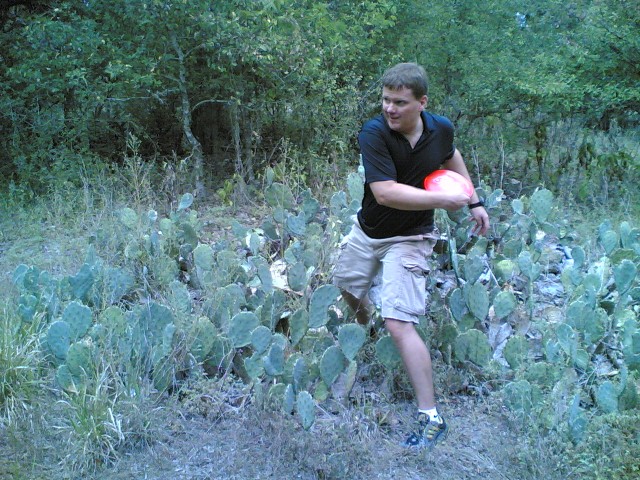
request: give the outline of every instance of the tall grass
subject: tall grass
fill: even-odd
[[[15,422],[15,416],[27,411],[33,399],[37,396],[40,379],[40,353],[39,336],[40,322],[37,317],[32,323],[24,323],[17,317],[15,307],[7,301],[2,305],[0,315],[0,426],[6,426]]]

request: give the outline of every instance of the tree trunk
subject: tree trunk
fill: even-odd
[[[537,163],[539,180],[544,183],[544,147],[546,143],[547,139],[547,130],[545,125],[541,123],[536,124],[534,132],[535,146],[535,158]]]
[[[187,83],[187,74],[184,62],[184,54],[177,40],[175,34],[171,34],[171,39],[173,47],[177,55],[179,64],[179,74],[178,83],[181,99],[181,108],[182,126],[184,138],[191,152],[190,157],[193,162],[194,195],[204,198],[206,194],[203,177],[204,169],[204,160],[202,146],[193,133],[192,128],[192,123],[191,106],[188,94]]]

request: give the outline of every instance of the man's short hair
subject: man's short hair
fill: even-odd
[[[382,86],[394,90],[402,89],[403,87],[411,90],[417,100],[428,94],[428,80],[426,72],[423,67],[415,63],[400,63],[388,69],[381,78]]]

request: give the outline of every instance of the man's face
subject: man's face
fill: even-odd
[[[425,96],[417,100],[412,91],[405,87],[398,89],[390,89],[384,86],[382,94],[382,106],[384,116],[390,128],[403,134],[410,134],[415,132],[420,115],[427,103],[427,97]]]

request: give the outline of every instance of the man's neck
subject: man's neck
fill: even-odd
[[[412,148],[414,148],[421,136],[424,129],[423,121],[421,115],[417,120],[416,124],[410,133],[402,133],[405,138],[409,141]]]

